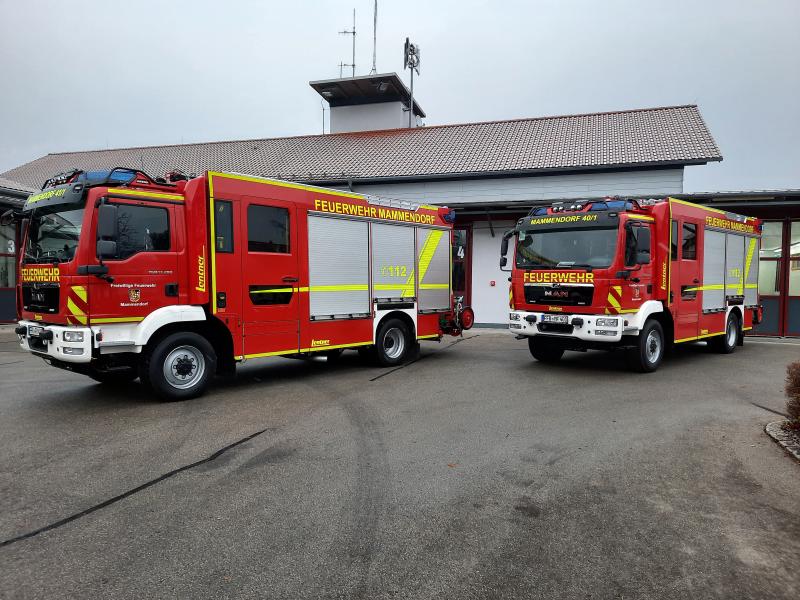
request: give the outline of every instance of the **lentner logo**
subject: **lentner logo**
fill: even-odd
[[[328,339],[324,339],[318,340],[312,339],[311,342],[311,347],[322,347],[330,345],[330,340]]]
[[[198,282],[196,288],[197,291],[206,292],[205,255],[205,246],[203,246],[201,254],[197,256],[197,270]]]

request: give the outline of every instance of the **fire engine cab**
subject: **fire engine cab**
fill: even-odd
[[[761,223],[755,219],[671,198],[660,200],[631,200],[612,198],[601,201],[589,201],[535,208],[502,238],[501,269],[506,267],[510,240],[514,240],[510,282],[510,331],[528,342],[532,356],[542,362],[558,361],[566,350],[623,349],[632,368],[644,372],[655,371],[673,344],[705,340],[718,352],[729,353],[743,343],[743,335],[761,320],[757,291]]]
[[[22,348],[59,367],[82,373],[102,382],[128,382],[138,378],[164,399],[186,399],[203,393],[214,373],[232,373],[239,362],[258,357],[323,355],[333,361],[344,349],[356,348],[385,367],[403,362],[418,346],[418,340],[437,340],[472,327],[474,314],[452,295],[450,270],[453,211],[446,208],[369,197],[358,194],[238,174],[213,172],[190,178],[177,172],[156,180],[135,169],[119,168],[103,172],[73,171],[53,178],[27,200],[23,213],[24,249],[20,257],[18,294],[21,313],[17,332]]]

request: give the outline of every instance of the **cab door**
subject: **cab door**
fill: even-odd
[[[244,352],[246,356],[295,353],[299,350],[299,254],[297,212],[294,204],[286,201],[261,198],[244,197],[241,206],[242,229],[246,237],[242,250],[241,280]]]
[[[672,307],[674,312],[675,332],[675,342],[686,341],[697,338],[699,334],[699,318],[701,311],[701,272],[699,254],[703,227],[699,221],[681,217],[672,221],[672,236],[671,259],[672,263],[671,280]]]
[[[178,254],[179,250],[175,222],[175,206],[171,204],[123,199],[110,196],[107,203],[116,206],[117,212],[116,239],[116,256],[104,258],[110,279],[89,278],[89,291],[91,314],[90,319],[93,324],[130,322],[139,322],[156,309],[177,303],[179,293]],[[79,310],[68,303],[68,311]]]

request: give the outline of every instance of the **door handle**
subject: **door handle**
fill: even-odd
[[[299,277],[286,276],[281,279],[285,283],[295,283],[299,281]]]
[[[694,284],[700,283],[700,280],[698,278],[694,278],[696,279],[693,279],[693,283],[696,283]]]

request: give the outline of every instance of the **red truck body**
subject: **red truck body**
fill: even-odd
[[[202,336],[213,349],[214,356],[204,356],[200,341],[185,356],[164,354],[167,384],[171,374],[179,386],[196,377],[200,360],[206,370],[231,371],[237,362],[251,358],[323,352],[332,359],[345,347],[373,350],[383,364],[399,363],[418,340],[437,339],[472,326],[472,313],[452,298],[450,280],[452,210],[432,206],[388,201],[347,192],[236,174],[208,172],[202,176],[169,184],[128,169],[118,169],[98,182],[82,172],[67,174],[28,199],[25,213],[29,223],[19,270],[20,341],[23,347],[54,364],[104,380],[125,380],[139,376],[164,397],[190,397],[204,390],[208,377],[183,390],[166,387],[151,362],[165,353],[156,348],[166,337],[183,333]],[[381,325],[391,322],[395,328],[387,336]]]
[[[535,209],[504,238],[516,240],[510,287],[510,331],[528,339],[533,356],[543,361],[559,359],[565,350],[625,348],[633,367],[646,371],[657,369],[665,350],[674,344],[706,339],[724,351],[731,351],[760,318],[757,293],[760,224],[758,220],[672,198],[640,201],[612,199]]]

